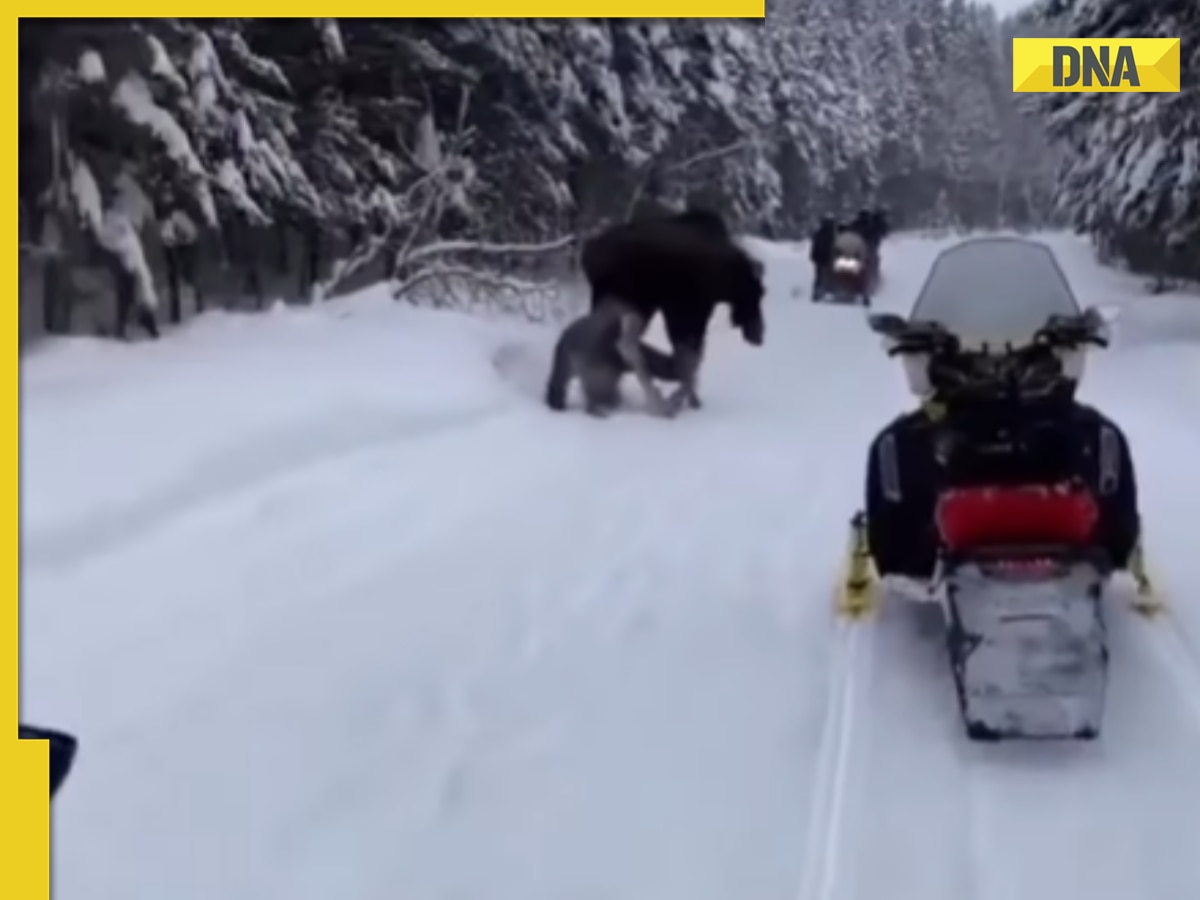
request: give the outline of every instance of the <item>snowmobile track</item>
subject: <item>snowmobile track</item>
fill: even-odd
[[[1152,652],[1175,687],[1182,702],[1186,705],[1195,730],[1200,734],[1200,652],[1173,614],[1169,612],[1154,620],[1144,623],[1140,631],[1144,634]]]
[[[148,493],[141,501],[114,508],[101,508],[68,525],[32,531],[24,536],[22,563],[31,568],[50,568],[79,564],[106,553],[110,553],[202,507],[211,506],[273,480],[407,443],[457,438],[460,432],[488,427],[511,416],[512,410],[506,407],[481,406],[475,409],[403,417],[373,410],[347,409],[336,415],[324,414],[289,425],[282,425],[201,457],[188,472]]]
[[[855,775],[867,740],[868,716],[864,715],[866,692],[870,688],[875,642],[875,623],[839,620],[836,624],[826,714],[820,738],[800,885],[796,895],[797,900],[831,900],[839,896],[850,896],[848,883],[849,870],[842,860],[857,808],[855,789],[863,783]]]

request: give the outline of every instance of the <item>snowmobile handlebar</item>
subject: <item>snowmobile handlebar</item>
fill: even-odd
[[[1076,350],[1086,346],[1105,348],[1109,345],[1102,319],[1093,309],[1078,316],[1052,315],[1033,335],[1028,343],[1015,346],[1010,342],[994,348],[985,344],[973,352],[1018,357],[1041,354],[1045,349]],[[920,354],[933,356],[956,355],[964,352],[961,338],[936,321],[906,320],[897,315],[884,313],[871,316],[869,321],[872,329],[890,340],[892,344],[887,351],[889,356]]]
[[[1041,396],[1067,385],[1060,353],[1088,346],[1106,347],[1108,342],[1100,315],[1090,310],[1081,316],[1053,316],[1026,342],[1015,346],[1009,343],[994,347],[985,344],[977,348],[964,347],[962,339],[937,322],[906,320],[894,315],[882,314],[872,317],[871,328],[887,337],[890,344],[887,351],[889,356],[921,355],[927,357],[929,379],[934,389],[946,397],[954,396],[964,401]]]
[[[1034,336],[1034,343],[1042,342],[1061,349],[1078,349],[1084,346],[1093,346],[1106,349],[1109,345],[1109,340],[1106,334],[1103,320],[1094,309],[1090,308],[1079,316],[1051,316],[1046,323]]]
[[[932,354],[928,366],[930,381],[934,388],[945,396],[972,397],[979,399],[1007,396],[1016,397],[1042,393],[1063,381],[1063,367],[1052,343],[1039,342],[998,354],[982,352],[962,352],[958,349]]]

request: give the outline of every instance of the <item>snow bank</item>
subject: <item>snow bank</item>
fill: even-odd
[[[53,340],[22,361],[23,486],[27,493],[23,524],[35,541],[40,530],[62,526],[68,517],[91,516],[121,505],[124,499],[188,480],[193,461],[226,449],[231,455],[258,442],[340,439],[306,432],[332,420],[343,430],[369,435],[403,427],[405,419],[480,414],[512,401],[491,366],[494,346],[520,325],[492,326],[467,315],[423,310],[393,302],[383,286],[322,306],[261,315],[209,313],[162,342],[126,345],[85,338]]]

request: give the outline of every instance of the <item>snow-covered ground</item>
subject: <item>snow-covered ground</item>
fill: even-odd
[[[1094,268],[1083,244],[1052,238],[1083,299],[1125,306],[1118,347],[1093,360],[1086,392],[1126,425],[1141,465],[1151,563],[1176,611],[1158,624],[1113,617],[1114,667],[1106,732],[1096,744],[980,747],[962,740],[937,641],[895,609],[868,626],[833,621],[831,596],[871,434],[907,402],[899,372],[854,310],[811,307],[803,252],[762,243],[772,287],[767,345],[750,349],[721,323],[704,375],[705,410],[667,423],[633,412],[605,421],[547,412],[538,401],[550,334],[531,327],[414,310],[371,296],[266,317],[208,316],[160,344],[125,346],[78,340],[55,345],[23,361],[23,718],[73,729],[83,740],[76,771],[56,805],[55,891],[61,900],[397,900],[1193,900],[1200,877],[1200,606],[1186,594],[1200,491],[1200,299],[1134,296],[1130,279]],[[886,305],[907,307],[940,244],[900,237],[886,247]]]

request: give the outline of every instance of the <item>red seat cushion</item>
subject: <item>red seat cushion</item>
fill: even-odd
[[[941,495],[936,512],[936,523],[946,547],[954,553],[985,547],[1047,545],[1080,547],[1087,545],[1092,538],[1100,514],[1096,502],[1088,491],[1069,485],[1048,486],[986,487],[953,490]]]

